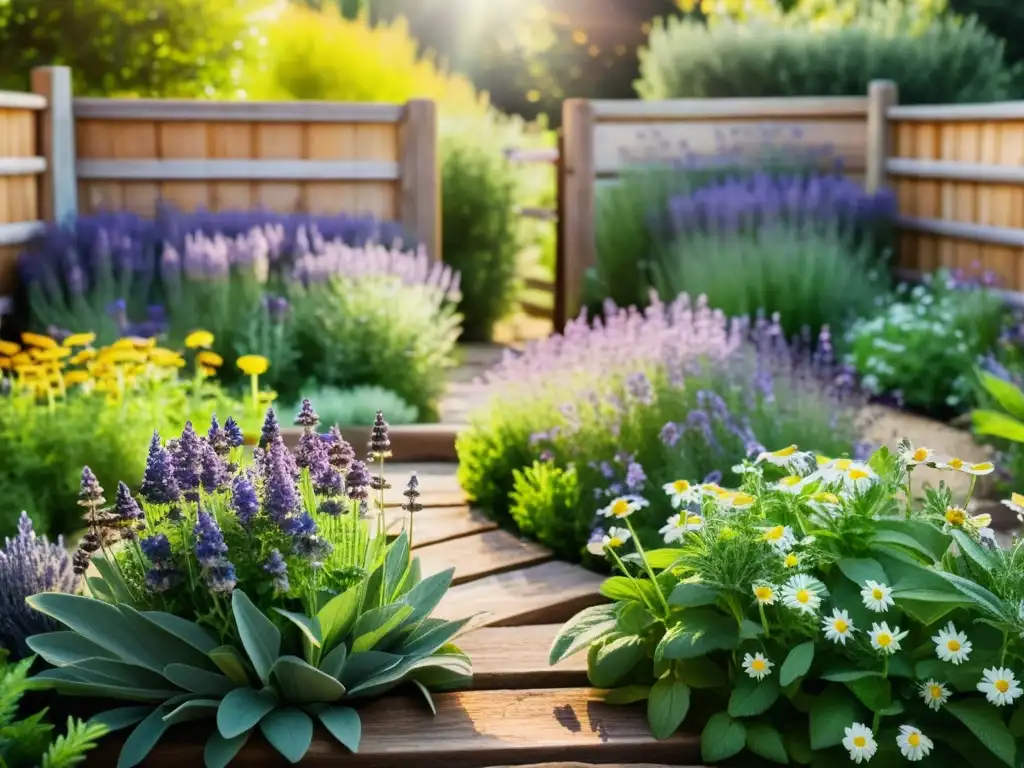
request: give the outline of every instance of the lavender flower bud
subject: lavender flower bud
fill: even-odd
[[[355,452],[351,445],[344,439],[336,425],[331,427],[328,433],[327,438],[329,444],[328,451],[328,455],[331,466],[343,473],[347,471],[355,459]]]
[[[239,473],[233,480],[230,506],[243,526],[248,527],[259,510],[259,502],[255,488],[249,476],[244,473]]]
[[[344,482],[341,473],[336,470],[325,462],[314,475],[311,469],[314,490],[317,495],[328,497],[341,495],[344,490]]]
[[[225,561],[208,568],[204,572],[204,579],[211,592],[225,594],[230,594],[237,585],[237,578],[234,565],[229,562]]]
[[[280,427],[275,413],[272,408],[268,408],[262,427],[259,446],[265,449],[275,441],[280,438]]]
[[[227,465],[211,444],[207,442],[201,442],[201,471],[200,478],[203,489],[208,493],[212,494],[226,489],[230,480],[230,474]]]
[[[368,498],[371,479],[370,474],[366,466],[363,462],[357,460],[352,462],[346,477],[346,485],[349,498],[356,500],[364,500]]]
[[[119,482],[116,493],[114,510],[118,519],[124,523],[132,523],[144,520],[144,515],[143,511],[134,498],[128,486],[124,482]]]
[[[391,457],[389,433],[389,425],[384,419],[382,411],[378,410],[375,419],[371,432],[370,446],[370,457],[374,459],[382,459]]]
[[[86,573],[91,561],[91,556],[80,549],[74,552],[72,559],[72,565],[74,574],[80,576]]]
[[[141,488],[141,494],[146,501],[152,504],[172,504],[180,499],[180,490],[175,479],[173,461],[168,450],[162,446],[159,434],[154,432],[150,445],[144,477]]]
[[[225,430],[221,428],[215,414],[211,418],[211,423],[207,435],[207,441],[217,454],[222,457],[227,455],[230,450]]]
[[[173,446],[172,453],[175,479],[186,500],[198,503],[201,480],[203,443],[195,432],[191,421],[187,421],[180,437]]]
[[[287,564],[278,549],[273,549],[263,566],[264,570],[273,577],[275,591],[283,593],[290,589]]]
[[[410,513],[421,511],[424,507],[417,501],[421,494],[418,489],[419,483],[417,474],[413,472],[403,493],[408,502],[402,505],[402,509]]]
[[[280,451],[271,451],[268,455],[269,470],[265,484],[264,503],[266,512],[271,519],[280,524],[285,518],[300,508],[300,501],[294,479],[285,462],[283,455]]]
[[[82,469],[78,504],[90,510],[95,510],[106,501],[103,495],[103,489],[100,485],[95,475],[87,465]]]
[[[163,563],[170,561],[172,556],[171,545],[166,535],[162,534],[156,534],[156,535],[145,538],[140,541],[140,547],[143,554],[152,564]]]
[[[244,443],[244,436],[242,431],[238,424],[232,417],[228,417],[225,422],[223,430],[227,444],[231,448],[236,448],[241,447]]]
[[[330,467],[327,447],[316,432],[306,431],[300,436],[295,453],[296,464],[301,468],[309,469],[312,476]]]
[[[304,399],[301,404],[301,408],[295,420],[296,424],[303,427],[307,433],[312,432],[316,427],[320,420],[319,416],[315,412],[309,399]]]
[[[227,551],[227,547],[220,529],[215,519],[205,511],[200,511],[197,516],[197,520],[193,532],[196,537],[195,553],[198,563],[204,568],[211,568],[223,563],[223,556]]]

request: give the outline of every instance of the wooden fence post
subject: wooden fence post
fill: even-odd
[[[406,105],[400,128],[400,221],[404,228],[425,246],[431,258],[438,260],[442,259],[439,162],[438,153],[438,118],[436,104],[431,100],[410,100]]]
[[[869,84],[868,97],[867,132],[867,148],[865,186],[868,192],[873,193],[884,187],[887,181],[886,163],[893,152],[895,142],[891,124],[887,115],[888,109],[898,103],[898,87],[895,82],[887,80],[874,80]]]
[[[559,316],[555,318],[556,328],[563,327],[566,321],[576,316],[580,310],[586,271],[596,264],[595,213],[596,181],[594,155],[594,137],[595,117],[591,101],[583,99],[569,99],[563,103],[563,136],[559,180],[559,193],[561,202],[560,241],[558,250],[557,279]]]
[[[46,159],[47,165],[45,172],[40,176],[39,205],[40,218],[64,224],[77,216],[77,189],[74,116],[73,117],[71,71],[68,67],[35,67],[31,73],[31,90],[47,99],[47,106],[38,116],[38,137],[40,154]]]

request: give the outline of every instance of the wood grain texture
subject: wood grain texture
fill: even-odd
[[[661,742],[650,736],[643,707],[615,707],[602,703],[598,691],[571,688],[539,691],[474,691],[436,696],[437,714],[433,718],[423,701],[391,695],[359,707],[363,733],[359,754],[351,754],[319,730],[302,764],[310,767],[343,765],[353,768],[485,768],[493,765],[535,763],[541,760],[563,760],[604,764],[629,761],[684,764],[699,760],[699,736],[681,733]],[[202,765],[203,743],[213,724],[205,720],[170,732],[144,763],[147,768],[179,768],[183,765]],[[231,764],[236,768],[285,764],[258,735],[253,737]],[[124,736],[108,739],[89,759],[89,765],[112,766]]]
[[[497,525],[478,510],[463,505],[446,507],[427,507],[414,515],[413,528],[413,548],[418,553],[424,547],[496,529]],[[388,532],[396,533],[408,524],[408,514],[399,508],[389,508],[385,516]]]
[[[472,687],[480,690],[557,688],[587,685],[587,653],[579,653],[552,667],[548,662],[549,651],[554,639],[561,628],[561,623],[529,626],[505,627],[482,627],[458,639],[458,646],[472,658],[474,673]]]
[[[606,601],[598,594],[603,578],[578,566],[556,561],[486,577],[451,588],[432,615],[444,619],[458,619],[477,614],[487,614],[486,623],[491,626],[519,626],[565,622],[581,609]]]
[[[391,462],[408,464],[420,462],[439,463],[455,463],[458,457],[455,448],[458,426],[451,424],[392,425],[390,433],[392,455]],[[370,425],[341,426],[343,437],[360,453],[368,446],[371,430]],[[301,428],[282,428],[282,438],[289,448],[295,448],[302,433]],[[408,481],[406,476],[401,482]]]
[[[454,566],[456,570],[452,584],[457,585],[485,577],[545,562],[552,558],[551,551],[533,542],[522,540],[505,530],[492,530],[423,547],[417,550],[423,573],[435,573]]]

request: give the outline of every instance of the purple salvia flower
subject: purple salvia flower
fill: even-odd
[[[201,441],[201,468],[200,479],[203,489],[210,494],[227,489],[231,479],[229,469],[224,460],[209,442]]]
[[[124,538],[135,540],[137,536],[137,532],[145,529],[145,516],[143,511],[132,495],[128,485],[119,481],[116,493],[114,508],[114,516]]]
[[[141,494],[148,503],[160,505],[175,503],[180,497],[180,490],[175,479],[173,461],[168,450],[162,446],[159,434],[154,432],[151,442],[144,476],[141,488]]]
[[[402,495],[406,497],[406,503],[402,505],[402,509],[409,513],[421,511],[424,507],[417,501],[421,494],[419,490],[419,482],[417,474],[413,472]]]
[[[207,435],[207,440],[210,445],[219,456],[225,456],[229,453],[230,449],[225,431],[220,425],[215,414],[211,418],[211,423]]]
[[[628,465],[625,481],[627,489],[631,492],[637,492],[642,491],[647,478],[642,466],[638,463],[632,462]]]
[[[663,444],[670,448],[674,448],[679,441],[682,435],[679,425],[673,422],[667,422],[660,431],[659,438]]]
[[[304,431],[300,437],[295,452],[295,460],[298,467],[308,469],[313,476],[327,468],[330,469],[328,447],[319,435],[312,431]]]
[[[364,500],[368,498],[369,494],[369,488],[372,480],[369,472],[365,464],[361,461],[355,460],[351,464],[346,477],[346,487],[349,498],[356,500]]]
[[[280,523],[280,527],[285,534],[296,538],[304,537],[308,537],[316,533],[317,529],[314,519],[304,510],[284,518]]]
[[[169,540],[165,534],[156,534],[156,535],[145,538],[140,541],[140,547],[143,554],[152,564],[165,563],[171,560],[172,556],[171,546]]]
[[[78,504],[90,510],[95,511],[106,501],[103,495],[103,489],[100,485],[95,475],[89,467],[85,466],[82,470],[81,475],[79,496]]]
[[[233,478],[230,506],[241,524],[246,527],[250,526],[253,519],[259,511],[259,501],[255,487],[248,473],[240,472]]]
[[[344,480],[340,472],[336,471],[329,463],[325,463],[314,472],[311,468],[311,474],[315,493],[321,496],[329,497],[341,495],[344,491]]]
[[[264,570],[273,577],[275,591],[282,593],[287,592],[290,588],[287,564],[279,550],[273,549],[263,566]]]
[[[223,535],[215,519],[205,511],[199,511],[193,532],[196,539],[195,552],[198,563],[204,568],[211,568],[223,563],[227,548]]]
[[[280,525],[290,515],[299,510],[301,504],[299,494],[296,488],[295,480],[287,465],[284,455],[284,449],[276,451],[276,446],[266,455],[267,472],[264,487],[264,503],[266,512],[270,518]]]
[[[389,431],[389,425],[384,419],[382,411],[378,410],[372,427],[369,448],[371,458],[377,460],[391,457]]]
[[[319,416],[315,412],[309,399],[303,399],[300,410],[295,420],[295,424],[303,427],[307,433],[314,431],[320,420]]]
[[[237,423],[231,416],[226,419],[223,429],[226,441],[230,448],[236,448],[241,447],[244,443],[244,437],[241,429]]]
[[[173,444],[172,451],[175,479],[186,500],[198,503],[201,480],[203,450],[203,442],[196,433],[191,422],[187,421],[179,439]]]
[[[331,427],[327,435],[328,447],[328,455],[331,466],[342,473],[347,472],[349,468],[355,459],[355,452],[351,445],[345,441],[337,425]]]
[[[268,408],[261,430],[261,437],[259,445],[265,449],[281,437],[280,428],[276,415],[272,408]]]

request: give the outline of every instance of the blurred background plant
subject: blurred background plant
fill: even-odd
[[[335,425],[343,428],[352,425],[364,425],[373,424],[377,411],[382,411],[388,415],[388,421],[392,426],[416,424],[418,420],[418,410],[392,391],[378,386],[364,386],[342,389],[335,387],[310,385],[302,388],[304,398],[317,403],[317,411],[323,424],[329,427]],[[301,400],[282,410],[287,413],[297,413],[301,408]]]

